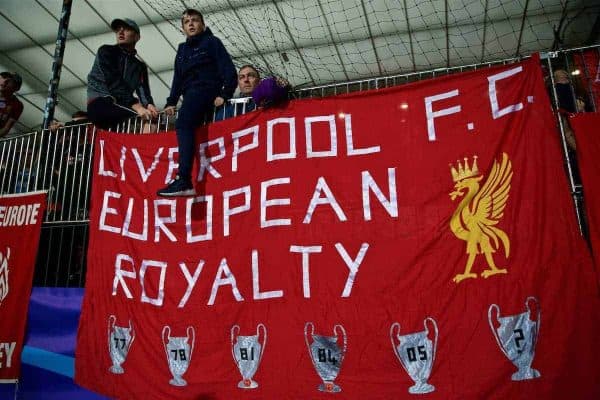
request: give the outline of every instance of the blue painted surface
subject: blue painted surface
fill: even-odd
[[[23,363],[53,372],[57,374],[72,378],[74,374],[74,357],[67,356],[31,346],[25,346],[22,353],[21,359]]]
[[[15,384],[0,384],[0,400],[63,400],[67,399],[88,400],[102,400],[107,398],[80,387],[73,381],[75,349],[77,330],[83,295],[83,289],[59,288],[33,288],[30,301],[25,345],[22,355],[21,377],[15,397]]]

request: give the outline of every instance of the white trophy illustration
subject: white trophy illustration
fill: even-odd
[[[132,344],[133,344],[135,337],[135,333],[130,319],[128,327],[119,326],[115,325],[116,321],[116,315],[110,315],[108,321],[108,347],[111,360],[113,364],[108,370],[114,374],[124,374],[124,369],[120,366],[126,359]]]
[[[335,325],[333,329],[334,336],[314,335],[314,324],[311,322],[306,322],[304,334],[307,347],[312,361],[317,373],[324,382],[317,387],[320,391],[332,393],[341,392],[341,388],[333,382],[339,374],[347,347],[347,336],[345,330],[342,325]],[[342,333],[343,347],[338,346],[338,330]],[[309,343],[309,326],[310,328],[310,335],[313,343]]]
[[[541,376],[540,372],[531,367],[534,357],[541,321],[541,310],[537,299],[531,296],[526,299],[525,304],[527,311],[515,315],[500,317],[500,310],[498,305],[494,304],[490,305],[488,312],[488,320],[492,331],[501,350],[510,361],[518,368],[517,372],[513,373],[511,379],[517,381],[537,378]],[[537,311],[535,321],[531,320],[531,310],[529,306],[530,302],[533,302]],[[496,319],[500,326],[495,328],[492,314],[495,309],[496,313]]]
[[[414,394],[423,394],[433,392],[436,388],[427,382],[431,374],[435,358],[438,336],[438,329],[435,320],[428,316],[423,322],[425,330],[400,336],[400,325],[397,321],[391,325],[390,332],[390,337],[393,349],[401,365],[415,384],[408,389],[409,393]],[[434,341],[429,339],[429,330],[427,323],[428,321],[432,325],[434,333]]]
[[[182,377],[187,370],[190,364],[194,348],[195,336],[195,329],[189,325],[186,331],[187,336],[183,337],[178,337],[170,336],[171,330],[169,326],[164,326],[161,334],[170,372],[172,373],[173,377],[169,382],[172,386],[186,386],[187,382]]]
[[[8,262],[10,258],[10,249],[8,246],[6,249],[6,256],[0,251],[0,306],[3,300],[5,299],[9,292],[9,283],[8,274],[9,276]]]
[[[261,322],[257,326],[256,335],[245,336],[239,335],[240,328],[238,325],[234,325],[231,330],[231,334],[232,354],[238,368],[242,376],[242,380],[238,383],[238,387],[244,389],[251,389],[256,388],[260,385],[252,379],[257,370],[262,359],[266,344],[267,336],[266,328]],[[259,341],[259,337],[262,330],[263,336],[262,345]]]

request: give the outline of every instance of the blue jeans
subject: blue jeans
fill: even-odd
[[[213,110],[214,100],[218,94],[218,90],[211,88],[189,88],[183,96],[183,101],[179,111],[176,123],[176,130],[179,152],[179,177],[186,180],[191,180],[191,171],[193,163],[195,148],[195,131],[205,119],[205,115]]]

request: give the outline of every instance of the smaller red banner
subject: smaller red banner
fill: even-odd
[[[0,383],[9,383],[17,381],[20,373],[21,355],[24,339],[25,327],[35,261],[46,201],[46,192],[36,192],[32,193],[6,196],[0,196],[0,313],[2,321],[0,325]]]

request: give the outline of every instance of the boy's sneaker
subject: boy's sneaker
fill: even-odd
[[[196,195],[196,192],[190,180],[181,179],[178,175],[175,180],[174,180],[165,187],[157,191],[157,195],[165,197],[192,196]]]

